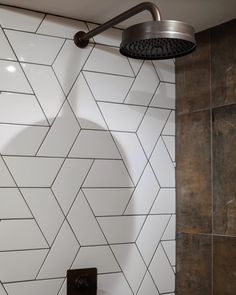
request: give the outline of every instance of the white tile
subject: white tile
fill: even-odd
[[[171,265],[175,265],[176,263],[176,242],[174,241],[165,241],[161,243],[163,244],[162,245],[171,264]]]
[[[174,84],[166,83],[161,82],[159,85],[157,90],[150,105],[156,107],[160,107],[174,109],[175,107],[175,86]]]
[[[27,64],[23,64],[23,68],[27,76],[42,107],[47,117],[49,122],[52,123],[63,103],[65,99],[65,96],[53,72],[51,68],[47,66]]]
[[[120,159],[121,157],[113,139],[110,133],[111,132],[104,131],[82,130],[77,138],[75,143],[69,155],[70,157],[89,158],[103,158]]]
[[[162,133],[162,135],[170,135],[174,136],[175,134],[175,113],[176,112],[172,111],[168,120],[164,129]]]
[[[76,159],[66,159],[59,174],[56,179],[52,187],[53,192],[55,193],[56,197],[59,202],[61,207],[65,214],[67,214],[69,209],[77,194],[93,162],[92,160]]]
[[[0,223],[0,234],[1,238],[0,243],[0,251],[13,250],[21,250],[32,249],[47,248],[48,246],[39,228],[34,220],[2,220]]]
[[[170,111],[162,109],[148,108],[148,109],[142,122],[138,130],[137,134],[148,157],[150,157],[152,151],[157,141],[166,122],[170,113]]]
[[[157,88],[159,81],[159,79],[156,73],[155,69],[153,65],[150,61],[145,61],[140,71],[137,76],[133,85],[125,101],[125,103],[148,106]]]
[[[50,189],[30,189],[21,189],[22,194],[23,194],[26,201],[34,216],[34,217],[42,231],[49,244],[51,246],[62,224],[64,217],[59,206],[56,201],[55,198]]]
[[[53,36],[55,36],[65,38],[69,38],[73,39],[74,36],[76,32],[81,31],[81,30],[86,32],[87,28],[84,22],[79,21],[72,19],[57,16],[51,15],[47,15],[41,24],[38,30],[37,29],[37,33],[42,34]]]
[[[128,206],[125,212],[125,214],[148,214],[149,211],[152,205],[159,190],[159,186],[156,179],[154,174],[149,164],[148,164],[145,169],[143,174],[136,187]]]
[[[115,245],[111,246],[118,261],[134,293],[135,294],[136,294],[144,276],[146,271],[146,267],[135,245],[133,244],[128,244],[124,245]]]
[[[12,93],[6,93],[0,93],[0,122],[3,123],[27,124],[44,125],[48,125],[47,121],[39,104],[35,96],[31,95]]]
[[[20,66],[17,62],[11,61],[7,61],[1,60],[0,63],[0,90],[2,91],[19,92],[24,93],[28,93],[32,94],[33,93],[31,88]]]
[[[147,265],[149,264],[156,249],[157,245],[158,245],[170,218],[170,216],[168,215],[154,215],[150,216],[150,214],[147,218],[147,219],[137,240],[137,245]]]
[[[88,71],[92,71],[112,74],[116,74],[125,76],[129,76],[133,77],[134,75],[131,67],[129,63],[127,58],[123,56],[119,53],[119,49],[117,48],[107,47],[109,46],[96,45],[90,57],[86,63],[84,69]]]
[[[87,177],[83,186],[86,187],[117,187],[115,188],[124,187],[132,187],[133,185],[129,175],[122,160],[95,160],[95,161]]]
[[[146,107],[137,106],[133,106],[120,104],[107,103],[99,102],[98,104],[109,128],[110,130],[119,131],[136,132],[137,129],[143,117],[146,110]]]
[[[31,126],[15,125],[7,125],[3,124],[5,125],[0,125],[0,135],[1,133],[0,142],[0,153],[3,155],[24,155],[31,156],[35,155],[45,136],[48,130],[48,127]]]
[[[134,59],[132,58],[128,58],[128,59],[135,74],[135,76],[138,74],[144,62],[143,60]]]
[[[5,164],[1,157],[0,158],[0,186],[5,187],[15,187],[16,185],[13,179],[12,178],[12,177]]]
[[[120,151],[120,152],[128,170],[131,177],[135,185],[136,185],[144,169],[147,162],[147,159],[140,144],[136,135],[136,134],[131,133],[117,132],[113,132],[112,134]]]
[[[83,189],[83,193],[84,192],[89,203],[95,215],[95,216],[118,215],[122,215],[133,191],[133,189],[123,188],[105,188],[97,189],[93,188],[91,189],[87,188],[89,189]]]
[[[122,295],[120,294],[128,295],[132,295],[133,293],[130,288],[127,282],[122,273],[114,273],[112,274],[106,274],[98,275],[98,286],[97,295]]]
[[[162,293],[174,292],[175,288],[175,275],[168,261],[163,249],[161,245],[160,244],[156,252],[150,265],[149,269],[154,280],[161,294]]]
[[[175,169],[170,157],[161,138],[160,138],[156,146],[150,159],[151,166],[152,166],[159,182],[161,187],[175,187]]]
[[[0,15],[1,25],[3,28],[7,28],[33,32],[35,32],[38,27],[44,16],[44,14],[32,11],[22,9],[0,5]]]
[[[170,155],[173,162],[175,162],[175,136],[162,136],[163,140]]]
[[[55,158],[46,158],[24,157],[11,157],[5,156],[4,158],[17,183],[21,187],[50,187],[61,165],[62,165],[63,159]]]
[[[104,273],[114,272],[118,272],[121,271],[113,254],[109,247],[110,246],[95,246],[91,247],[81,247],[77,256],[72,266],[72,269],[76,269],[91,268],[96,267],[99,274]]]
[[[1,283],[0,286],[0,295],[7,295],[6,291],[5,290],[2,285]]]
[[[135,242],[136,239],[140,231],[145,219],[145,216],[122,216],[118,217],[98,217],[97,219],[107,239],[110,244],[117,243],[130,243]]]
[[[66,101],[61,110],[50,129],[37,155],[40,156],[53,156],[66,157],[69,152],[80,130],[80,127],[68,103]]]
[[[88,72],[84,71],[84,75],[86,79],[87,80],[93,94],[94,94],[95,100],[101,101],[114,102],[122,103],[130,89],[131,86],[135,78],[112,75],[101,73]]]
[[[81,73],[68,97],[68,100],[73,110],[76,115],[79,122],[82,128],[95,129],[107,129],[106,125],[97,105],[87,84],[82,74]]]
[[[65,279],[63,284],[58,294],[59,295],[67,295],[67,279]]]
[[[46,279],[48,280],[29,281],[16,283],[12,283],[6,284],[4,285],[9,295],[19,295],[26,294],[43,295],[41,294],[48,295],[57,295],[63,282],[63,279]]]
[[[92,49],[92,45],[89,45],[85,48],[79,48],[75,45],[73,40],[67,40],[64,45],[53,65],[53,67],[60,82],[65,93],[68,94],[74,82],[79,74],[85,63]]]
[[[38,275],[37,279],[50,278],[66,277],[66,271],[70,268],[73,261],[79,249],[79,245],[68,223],[65,221],[55,241],[50,249],[50,251]]]
[[[87,202],[84,197],[83,193],[80,191],[73,205],[73,206],[68,215],[68,220],[70,223],[79,241],[82,246],[87,245],[93,245],[106,244],[106,241],[100,228]]]
[[[1,59],[16,60],[16,57],[12,50],[8,41],[4,34],[0,26],[0,57]],[[0,15],[1,13],[1,6],[0,8]]]
[[[140,288],[137,294],[138,295],[157,295],[160,293],[157,290],[155,285],[149,273],[150,272],[147,272]]]
[[[96,43],[104,44],[106,45],[115,46],[119,47],[122,39],[122,30],[120,29],[111,28],[94,37],[93,38]],[[99,25],[91,24],[93,23],[88,23],[88,26],[90,31],[98,26]]]
[[[30,213],[29,209],[22,196],[17,188],[0,188],[0,205],[1,203],[0,210],[0,219],[21,218],[33,218],[31,213]]]
[[[162,240],[175,240],[176,236],[176,216],[174,215],[173,214],[168,225],[162,238]]]
[[[50,65],[52,64],[64,42],[64,40],[60,38],[38,35],[16,31],[9,30],[5,30],[7,36],[17,56],[19,61],[24,62],[29,62]]]
[[[1,260],[0,268],[0,272],[1,282],[19,281],[28,280],[34,280],[41,265],[44,260],[48,250],[32,250],[30,251],[18,251],[4,252],[0,252],[0,262]]]
[[[155,67],[158,73],[160,80],[164,82],[170,82],[175,83],[175,65],[172,59],[167,59],[169,60],[159,60],[153,61]]]
[[[173,188],[162,188],[159,192],[155,202],[152,208],[151,213],[152,214],[174,214],[175,212],[175,205],[176,201],[175,197],[175,189]]]

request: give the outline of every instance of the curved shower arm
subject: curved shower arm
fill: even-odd
[[[81,32],[76,33],[76,34],[74,38],[75,44],[79,47],[83,47],[87,46],[89,39],[116,25],[121,22],[126,20],[131,17],[137,14],[146,10],[150,12],[152,16],[154,21],[160,21],[161,19],[161,15],[159,10],[157,6],[151,2],[145,2],[133,7],[110,20],[87,33]]]

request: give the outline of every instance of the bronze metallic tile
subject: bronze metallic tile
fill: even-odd
[[[190,234],[178,234],[177,239],[177,265],[176,288],[176,295],[211,295],[212,281],[211,283],[212,273],[212,235]],[[220,294],[223,295],[224,293]]]
[[[211,36],[211,46],[212,68],[212,103],[213,107],[220,106],[228,104],[236,103],[236,37],[236,19],[216,27],[212,29]]]
[[[218,108],[213,110],[213,175],[214,213],[214,233],[230,235],[236,235],[236,104],[234,105]]]
[[[198,46],[195,52],[191,54],[181,58],[176,59],[176,88],[177,106],[177,114],[186,113],[204,109],[210,109],[210,52],[209,31],[205,31],[196,35],[197,42]]]
[[[210,121],[210,111],[202,111],[194,113],[182,115],[177,117],[177,129],[176,150],[177,168],[176,166],[177,196],[177,232],[202,233],[212,233],[212,201],[211,178],[211,144]]]
[[[236,238],[232,237],[226,237],[214,236],[213,245],[214,245],[213,258],[214,263],[213,264],[213,269],[214,295],[236,295]]]

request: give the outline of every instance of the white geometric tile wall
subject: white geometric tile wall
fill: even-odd
[[[159,62],[132,60],[121,56],[118,49],[121,31],[117,29],[112,29],[96,37],[86,49],[78,49],[73,42],[73,35],[80,29],[87,31],[94,28],[94,24],[4,6],[0,5],[0,234],[0,295],[66,295],[66,270],[72,268],[98,267],[98,295],[145,295],[174,294],[175,290],[175,131],[174,111],[175,107],[175,85],[174,60],[168,60]]]

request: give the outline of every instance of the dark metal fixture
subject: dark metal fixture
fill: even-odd
[[[153,21],[146,22],[134,25],[123,31],[122,36],[122,41],[120,47],[120,53],[128,57],[137,59],[150,60],[166,59],[179,57],[191,53],[196,47],[196,42],[194,34],[195,33],[193,27],[183,22],[171,20],[161,20],[161,15],[157,6],[150,2],[144,2],[126,11],[102,25],[101,25],[87,33],[80,31],[75,34],[74,39],[75,45],[81,48],[88,46],[89,39],[127,19],[145,10],[149,11],[153,17]]]

